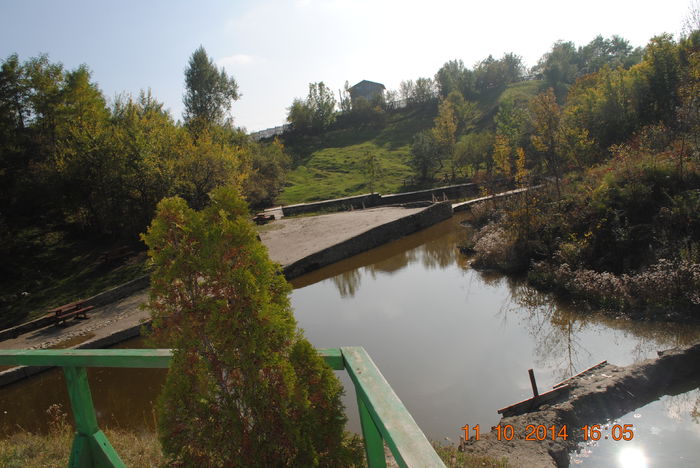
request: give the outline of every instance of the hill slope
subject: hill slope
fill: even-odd
[[[276,201],[281,204],[292,204],[354,195],[370,192],[365,156],[369,154],[377,155],[379,169],[373,191],[388,193],[411,189],[413,171],[409,165],[411,142],[415,134],[431,128],[437,112],[436,104],[423,107],[387,113],[387,125],[383,128],[348,128],[333,130],[314,138],[290,146],[293,152],[304,154],[290,172],[284,189]],[[493,119],[499,104],[505,100],[527,100],[541,90],[541,81],[525,81],[512,84],[502,93],[485,96],[478,104],[483,117],[477,126],[477,131],[492,127]]]

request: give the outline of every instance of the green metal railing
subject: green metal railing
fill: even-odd
[[[361,347],[342,347],[318,350],[328,365],[335,370],[347,370],[355,388],[369,468],[386,467],[384,443],[388,445],[400,467],[441,467],[445,466],[412,417],[365,350]],[[53,366],[63,367],[76,428],[69,464],[70,468],[105,467],[126,467],[98,425],[86,372],[86,367],[163,368],[169,367],[172,354],[170,349],[114,349],[70,350],[0,350],[0,365]]]

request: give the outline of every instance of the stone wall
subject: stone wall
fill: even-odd
[[[282,211],[284,216],[292,216],[307,213],[326,210],[329,211],[337,211],[353,209],[362,209],[378,205],[381,198],[381,195],[375,193],[371,194],[367,193],[361,195],[321,201],[283,206]]]
[[[479,186],[474,183],[465,183],[409,192],[384,195],[374,193],[314,202],[283,206],[282,211],[284,216],[290,216],[319,211],[337,211],[353,209],[360,209],[378,206],[401,204],[422,201],[444,201],[448,199],[456,199],[476,196],[479,192]]]

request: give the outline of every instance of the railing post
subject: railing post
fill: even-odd
[[[357,401],[364,440],[367,459],[369,468],[386,468],[386,456],[384,450],[384,446],[383,439],[379,430],[375,423],[362,398],[359,389],[356,390]]]
[[[125,468],[125,465],[98,426],[85,367],[64,367],[65,378],[76,427],[76,432],[73,442],[69,464],[69,468]]]

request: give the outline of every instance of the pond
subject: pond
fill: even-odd
[[[466,234],[458,216],[420,232],[298,278],[291,298],[297,320],[312,343],[317,347],[364,346],[429,439],[458,441],[461,426],[479,424],[483,432],[499,421],[498,409],[532,396],[527,370],[533,368],[540,391],[603,360],[621,366],[656,356],[656,351],[690,343],[700,338],[700,327],[676,324],[636,322],[612,318],[593,312],[579,312],[528,287],[523,281],[474,270],[456,248]],[[163,380],[163,372],[95,369],[90,371],[91,385],[101,424],[149,430],[153,427],[152,403]],[[29,430],[42,430],[46,418],[43,411],[53,402],[67,403],[61,372],[55,372],[0,390],[0,428],[7,432],[19,426]],[[676,433],[665,429],[657,432],[653,451],[673,446],[673,452],[697,461],[700,432],[697,415],[700,397],[697,390],[673,398],[684,398],[690,403],[678,406],[679,417],[663,424],[687,435],[681,443],[664,445],[661,439]],[[640,418],[631,417],[636,431],[649,433],[667,411],[664,401],[639,410]],[[607,446],[585,447],[582,454],[572,456],[572,462],[600,466],[595,453],[609,460],[611,450],[623,449],[622,441]],[[346,399],[351,429],[358,430],[352,387],[344,373],[340,373],[349,395]],[[137,341],[122,346],[137,347]]]

